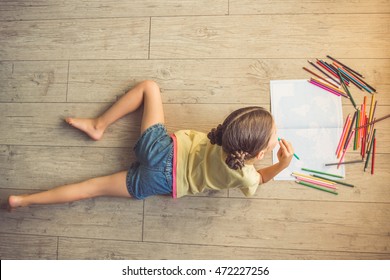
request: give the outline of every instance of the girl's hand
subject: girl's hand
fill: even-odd
[[[279,159],[279,164],[284,168],[288,167],[292,159],[294,154],[294,150],[291,144],[292,143],[290,143],[284,139],[280,139],[279,142],[280,147],[277,153],[278,161]]]

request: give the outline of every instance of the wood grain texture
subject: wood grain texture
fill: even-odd
[[[109,239],[111,238],[125,240],[142,241],[142,226],[143,202],[125,198],[113,198],[107,197],[57,205],[37,206],[32,206],[10,212],[2,210],[0,215],[1,233],[26,234],[30,234],[44,236],[59,236]],[[0,189],[0,197],[7,197],[11,194],[24,193],[33,193],[33,191],[23,190],[8,190]]]
[[[298,14],[307,14],[312,13],[319,14],[334,13],[345,14],[360,13],[364,14],[371,13],[390,13],[390,3],[388,0],[382,1],[383,0],[365,1],[344,0],[332,1],[314,1],[306,2],[291,0],[283,1],[283,5],[278,2],[270,0],[262,0],[258,1],[248,0],[229,0],[229,10],[230,14],[291,14],[289,13]]]
[[[309,14],[307,15],[277,15],[243,16],[199,17],[194,18],[184,17],[161,17],[152,19],[151,38],[151,58],[155,59],[194,58],[227,58],[231,57],[242,58],[305,58],[308,54],[318,57],[323,56],[331,51],[335,57],[344,58],[389,58],[390,38],[389,27],[390,21],[389,14],[367,14],[363,16],[356,14],[352,14],[347,17],[343,15],[336,14],[318,15]]]
[[[0,258],[3,260],[18,260],[22,259],[27,260],[53,260],[57,259],[57,237],[48,236],[32,235],[27,235],[0,233]]]
[[[0,62],[0,84],[2,85],[0,88],[0,102],[66,102],[67,86],[68,80],[68,62],[64,61],[52,61],[48,62],[44,61],[35,61],[31,62],[27,61],[8,61],[6,62]]]
[[[80,19],[68,20],[4,21],[0,22],[0,36],[2,39],[0,43],[0,60],[57,60],[80,59],[111,59],[148,58],[149,34],[149,18],[133,18],[117,19],[114,21],[110,19]]]
[[[49,0],[41,0],[39,1],[3,1],[0,6],[0,19],[5,20],[24,20],[47,19],[70,18],[105,18],[128,17],[151,16],[203,15],[223,15],[228,13],[228,0],[216,0],[212,1],[204,0],[167,0],[163,1],[157,0],[134,0],[130,1],[110,0],[100,1],[102,0],[94,0],[84,1],[70,0],[60,4]]]
[[[389,203],[375,203],[375,207],[370,203],[349,203],[347,208],[344,203],[336,202],[265,200],[237,199],[189,197],[178,200],[173,204],[170,199],[154,197],[145,202],[145,222],[144,241],[227,246],[234,246],[311,250],[322,250],[356,252],[366,252],[390,254],[390,240],[389,236],[390,226],[386,218],[390,213]]]
[[[113,102],[118,95],[123,93],[143,79],[151,79],[158,82],[162,90],[164,103],[252,103],[257,104],[270,102],[269,85],[269,80],[288,79],[309,79],[311,75],[302,69],[303,66],[316,70],[307,63],[307,59],[198,59],[188,60],[110,60],[70,61],[69,78],[68,101],[75,102]],[[378,94],[379,105],[390,105],[390,98],[387,93],[390,89],[390,59],[343,59],[344,63],[364,73],[366,81],[376,87]],[[351,86],[351,93],[358,99],[365,94]],[[349,100],[343,100],[343,104],[349,104]],[[315,62],[315,57],[309,59]]]
[[[97,117],[139,80],[155,79],[161,87],[168,132],[189,128],[205,132],[222,122],[231,111],[244,106],[257,105],[270,109],[269,81],[277,79],[308,79],[311,75],[302,70],[302,66],[312,67],[306,61],[331,55],[365,75],[366,81],[377,89],[377,117],[390,114],[390,9],[389,0],[357,1],[352,0],[324,1],[184,0],[82,1],[70,0],[60,4],[50,0],[28,1],[0,1],[0,206],[6,203],[10,194],[30,193],[111,173],[127,168],[134,159],[132,148],[139,136],[142,109],[120,120],[108,128],[102,140],[96,142],[64,122],[65,117]],[[244,198],[240,191],[209,192],[201,195],[174,200],[168,197],[155,197],[142,201],[114,198],[100,198],[53,206],[34,206],[9,212],[0,209],[0,259],[390,259],[390,230],[388,220],[390,209],[389,169],[390,132],[387,120],[377,124],[377,153],[375,175],[364,172],[361,165],[347,166],[346,181],[355,184],[355,189],[341,186],[337,196],[306,188],[291,182],[272,181],[261,186],[253,198]],[[351,90],[358,105],[368,95],[351,86]],[[342,100],[344,117],[354,111],[348,100]],[[264,167],[273,163],[268,153],[257,166]],[[346,160],[359,158],[358,151],[349,151]]]
[[[58,256],[59,259],[81,259],[114,260],[124,260],[129,259],[133,260],[168,259],[175,259],[184,260],[188,259],[195,260],[224,260],[228,259],[239,260],[257,260],[280,259],[286,260],[291,259],[297,259],[301,260],[310,259],[322,259],[326,260],[330,259],[334,260],[339,259],[343,260],[358,259],[388,259],[389,254],[356,252],[343,252],[321,251],[274,249],[246,247],[224,246],[201,245],[149,242],[134,242],[114,240],[105,240],[70,238],[65,238],[59,237]]]

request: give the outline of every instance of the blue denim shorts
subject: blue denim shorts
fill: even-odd
[[[136,162],[132,164],[127,173],[126,182],[127,188],[131,196],[137,199],[143,199],[149,196],[156,195],[163,195],[172,194],[172,184],[173,180],[172,176],[173,166],[173,141],[163,124],[155,124],[144,131],[135,146],[134,150],[137,160]]]

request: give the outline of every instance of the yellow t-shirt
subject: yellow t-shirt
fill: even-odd
[[[173,193],[173,197],[180,197],[197,193],[202,192],[206,189],[219,190],[230,188],[240,188],[245,196],[251,196],[256,192],[257,188],[261,181],[260,175],[253,165],[246,165],[240,170],[234,170],[229,168],[225,161],[226,155],[221,146],[211,144],[206,134],[200,132],[189,130],[182,130],[174,133],[173,137],[174,141],[174,149]]]

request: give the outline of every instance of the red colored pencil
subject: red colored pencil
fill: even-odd
[[[374,138],[373,147],[372,161],[371,168],[371,173],[373,176],[374,172],[375,156],[376,152],[376,138]]]
[[[317,74],[308,69],[309,68],[303,67],[304,70],[310,73],[318,78],[323,81],[327,83],[332,86],[337,87],[338,87],[338,86],[330,81],[325,79]]]
[[[337,74],[335,74],[331,68],[330,68],[322,61],[318,59],[317,60],[317,64],[319,65],[326,70],[331,74],[337,78],[338,78]]]

